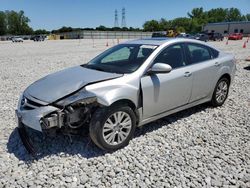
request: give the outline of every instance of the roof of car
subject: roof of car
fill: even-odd
[[[147,38],[132,40],[127,41],[122,44],[135,44],[150,45],[154,45],[159,46],[167,42],[188,42],[202,44],[217,50],[219,50],[213,47],[213,46],[202,41],[188,38],[173,38],[161,37],[159,38]]]
[[[132,40],[126,41],[125,44],[139,44],[152,45],[156,45],[158,46],[170,41],[177,42],[188,42],[186,41],[199,43],[202,41],[193,40],[195,39],[181,38],[175,38],[161,37],[157,38],[157,37],[155,38],[147,38]]]
[[[155,45],[159,45],[163,44],[168,41],[172,40],[175,38],[159,37],[160,38],[154,37],[156,38],[147,38],[132,40],[125,42],[127,44],[140,44]]]

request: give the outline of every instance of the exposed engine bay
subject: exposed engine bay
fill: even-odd
[[[87,125],[90,121],[91,117],[91,113],[93,113],[95,109],[99,106],[96,102],[92,104],[80,104],[70,105],[66,107],[61,110],[54,112],[51,113],[41,118],[40,122],[43,130],[54,128],[60,128],[64,127],[68,129],[77,129],[83,126],[83,125]]]

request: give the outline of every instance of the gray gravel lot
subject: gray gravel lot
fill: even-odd
[[[250,63],[243,60],[250,55],[250,41],[245,49],[242,48],[243,41],[229,41],[229,46],[224,42],[210,42],[215,46],[228,52],[234,53],[237,59],[237,73],[228,98],[224,105],[218,108],[213,108],[207,105],[202,105],[161,119],[155,122],[151,123],[136,131],[135,137],[127,147],[113,153],[106,153],[97,148],[91,141],[89,137],[73,136],[73,145],[69,141],[68,136],[59,135],[53,138],[45,138],[44,140],[40,137],[36,139],[41,155],[35,161],[27,153],[22,144],[17,133],[14,113],[19,95],[27,86],[36,80],[50,73],[72,66],[84,63],[106,48],[106,40],[95,41],[94,48],[91,40],[65,40],[63,41],[53,41],[37,42],[25,41],[19,44],[14,44],[10,42],[0,42],[0,153],[0,187],[109,187],[235,187],[250,187]],[[109,40],[109,46],[117,41]]]

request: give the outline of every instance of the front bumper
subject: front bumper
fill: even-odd
[[[16,112],[16,117],[18,120],[19,121],[29,127],[38,131],[42,132],[41,119],[52,112],[59,111],[60,109],[53,106],[48,105],[40,106],[29,105],[27,102],[23,102],[23,99],[25,99],[23,95],[21,95],[19,100],[17,108],[15,114]]]
[[[29,127],[35,130],[42,132],[41,122],[41,118],[50,113],[56,110],[58,110],[57,108],[50,106],[46,106],[33,109],[26,110],[22,109],[22,107],[18,105],[18,109],[15,111],[16,115],[16,119],[18,126],[18,132],[21,140],[24,146],[28,152],[29,153],[33,156],[37,156],[37,152],[26,130],[26,127]]]
[[[27,132],[26,131],[24,124],[21,122],[19,118],[18,119],[18,132],[22,142],[25,148],[28,152],[29,153],[34,156],[38,153],[37,152],[33,145],[33,144],[30,139]]]
[[[47,115],[55,111],[58,111],[59,109],[55,107],[51,106],[42,106],[44,107],[39,107],[34,109],[26,110],[18,108],[16,111],[16,115],[21,123],[22,123],[29,127],[38,131],[42,132],[41,121],[42,118]]]

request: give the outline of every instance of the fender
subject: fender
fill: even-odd
[[[130,79],[126,80],[126,79],[127,78],[123,77],[122,78],[118,78],[116,79],[90,85],[85,88],[88,91],[94,94],[97,98],[97,102],[105,106],[109,106],[115,102],[119,100],[127,99],[134,103],[134,104],[137,108],[138,104],[139,85],[140,84],[135,81],[134,80],[130,82]]]

